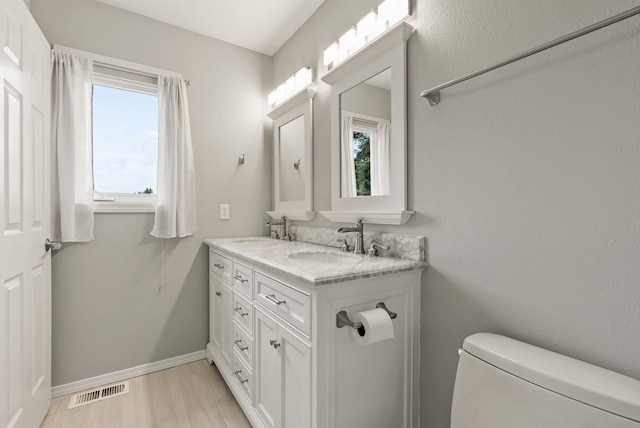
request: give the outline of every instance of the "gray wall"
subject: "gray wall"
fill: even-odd
[[[459,346],[467,335],[481,331],[506,334],[640,379],[640,286],[640,196],[640,152],[639,147],[640,117],[640,22],[637,17],[443,92],[441,105],[432,109],[419,92],[473,71],[639,4],[639,0],[564,0],[471,2],[464,0],[412,1],[412,23],[417,30],[408,43],[409,208],[418,212],[404,227],[366,227],[428,236],[430,267],[423,276],[421,335],[421,426],[431,428],[447,428]],[[327,0],[316,13],[274,56],[273,85],[304,65],[315,65],[323,75],[322,50],[380,1],[376,0]],[[320,81],[314,102],[315,210],[330,210],[330,87]],[[332,225],[319,216],[311,225]]]
[[[153,223],[153,214],[96,214],[95,239],[92,243],[67,245],[53,256],[53,386],[190,353],[204,349],[208,336],[208,265],[206,248],[202,244],[202,238],[264,234],[264,212],[271,208],[271,133],[264,96],[271,86],[272,58],[260,54],[111,7],[99,2],[82,0],[31,0],[31,11],[50,42],[178,72],[194,82],[188,90],[196,172],[198,235],[180,240],[165,240],[161,257],[160,240],[148,236]],[[229,221],[218,221],[219,203],[230,203],[231,217]],[[236,159],[246,153],[246,164],[239,166]]]
[[[350,89],[341,95],[340,103],[341,110],[370,116],[381,119],[391,120],[391,91],[370,85],[366,84],[361,84]]]

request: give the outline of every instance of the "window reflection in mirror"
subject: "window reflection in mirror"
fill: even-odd
[[[390,68],[340,94],[341,116],[341,197],[346,198],[351,197],[388,195],[390,191],[390,179],[392,171],[390,169],[391,106],[391,70]]]
[[[306,166],[303,161],[304,159],[305,141],[304,116],[299,116],[293,120],[279,127],[280,138],[279,141],[279,179],[280,201],[284,202],[305,200],[304,190],[305,192],[304,173]]]

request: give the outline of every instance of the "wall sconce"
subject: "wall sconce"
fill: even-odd
[[[324,50],[323,57],[323,63],[330,69],[337,65],[369,43],[409,15],[409,0],[386,0],[377,6],[377,12],[373,10],[364,17],[355,25],[348,30],[336,41]]]
[[[311,67],[303,67],[278,86],[275,90],[271,91],[268,96],[268,105],[273,107],[281,103],[309,85],[313,80],[313,73]]]

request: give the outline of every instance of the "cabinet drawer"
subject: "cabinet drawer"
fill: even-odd
[[[253,299],[253,271],[252,269],[237,262],[234,262],[233,269],[233,279],[232,283],[234,289],[241,291],[244,295],[250,299]]]
[[[242,297],[237,292],[233,292],[233,318],[235,322],[245,328],[249,333],[253,334],[253,308],[252,304]]]
[[[253,341],[250,336],[246,334],[244,330],[234,323],[233,326],[233,349],[245,363],[248,367],[253,368]]]
[[[230,285],[232,278],[232,261],[228,258],[214,252],[210,250],[209,255],[209,268],[211,272],[227,281]]]
[[[290,287],[285,284],[263,275],[259,272],[255,272],[256,300],[271,311],[284,319],[308,335],[310,331],[310,323],[311,319],[310,306],[310,296]]]
[[[242,390],[246,395],[250,402],[253,404],[253,376],[251,371],[238,356],[238,355],[234,353],[232,374],[236,382],[240,385]]]

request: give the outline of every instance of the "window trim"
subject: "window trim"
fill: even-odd
[[[102,193],[94,191],[94,213],[154,213],[156,205],[156,195],[131,194],[111,193]]]

